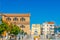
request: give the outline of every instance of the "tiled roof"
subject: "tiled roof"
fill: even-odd
[[[16,16],[14,17],[29,17],[31,15],[29,14],[4,14],[4,16],[12,17]]]
[[[48,24],[54,24],[54,22],[48,22]]]

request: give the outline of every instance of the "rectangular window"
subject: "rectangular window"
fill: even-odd
[[[50,28],[50,30],[54,30],[54,28]]]

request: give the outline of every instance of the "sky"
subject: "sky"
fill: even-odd
[[[5,13],[19,13],[17,14],[22,13],[30,13],[31,17],[30,15],[30,24],[41,24],[45,22],[55,22],[56,25],[60,25],[60,0],[0,0],[0,12]]]

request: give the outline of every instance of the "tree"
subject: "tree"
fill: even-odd
[[[2,22],[4,23],[0,24],[0,36],[3,36],[1,37],[6,36],[7,31],[8,33],[9,27],[6,23]],[[3,38],[2,37],[2,39],[3,39]]]
[[[0,25],[0,36],[4,31],[5,29]]]
[[[1,27],[3,28],[0,28],[5,30],[3,31],[8,31],[9,29],[9,25],[5,22],[2,21],[2,18],[0,18],[1,23],[0,26]]]
[[[3,30],[8,32],[9,30],[9,26],[5,23],[3,22],[0,26],[4,28],[5,29]]]
[[[11,35],[12,33],[15,38],[15,40],[18,34],[19,32],[20,34],[20,29],[17,25],[11,24],[10,29],[10,33]]]
[[[10,34],[12,34],[16,35],[20,32],[20,28],[18,26],[14,25],[11,26]]]
[[[22,30],[20,30],[20,34],[23,35],[24,33],[24,31]]]

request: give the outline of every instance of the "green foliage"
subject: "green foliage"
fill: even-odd
[[[23,35],[27,35],[27,33],[22,30],[20,30],[20,34]]]
[[[0,23],[0,33],[1,35],[4,31],[8,31],[9,29],[8,25],[6,23],[2,23],[1,25]]]
[[[9,30],[9,26],[5,23],[2,23],[1,26],[4,27],[4,28],[7,32]]]
[[[10,34],[12,34],[16,35],[20,32],[20,28],[18,26],[14,25],[13,24],[10,32]]]
[[[0,20],[1,24],[3,22],[1,17]]]
[[[0,18],[0,21],[2,21],[2,18]]]
[[[0,36],[4,31],[5,29],[1,26],[0,27]]]
[[[22,34],[23,36],[24,32],[23,30],[22,30],[20,30],[20,34]]]
[[[5,31],[10,32],[10,34],[18,35],[17,34],[19,33],[23,35],[23,34],[27,34],[25,33],[24,32],[24,31],[20,29],[17,25],[12,25],[14,24],[8,25],[7,23],[3,22],[2,23],[1,25],[0,23],[0,35]],[[1,22],[3,20],[1,19],[0,19]]]

